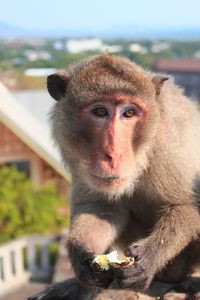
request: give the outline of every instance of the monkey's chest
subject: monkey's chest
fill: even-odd
[[[150,199],[146,198],[141,195],[135,195],[135,197],[129,202],[130,220],[134,220],[141,224],[145,229],[145,230],[149,230],[153,227],[157,220],[157,213],[159,209],[158,204]]]
[[[132,243],[144,238],[148,236],[152,229],[156,221],[156,217],[153,209],[150,206],[150,210],[147,206],[141,205],[141,203],[136,206],[129,208],[129,220],[125,229],[123,233],[120,237],[116,244],[122,251],[123,252],[127,247],[129,245]]]

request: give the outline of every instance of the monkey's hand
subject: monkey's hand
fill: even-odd
[[[72,242],[68,240],[68,247],[69,255],[72,265],[77,277],[81,283],[85,286],[92,287],[96,287],[107,288],[113,280],[113,274],[112,270],[106,271],[101,271],[95,270],[92,266],[92,262],[95,256],[94,253],[87,251],[85,246],[81,243],[77,243],[77,241],[73,240]]]
[[[154,276],[155,271],[154,268],[153,257],[150,251],[143,246],[137,245],[139,244],[135,244],[131,246],[125,251],[125,255],[130,257],[134,257],[135,261],[134,264],[129,267],[123,267],[118,269],[114,269],[113,271],[115,280],[114,280],[116,287],[121,288],[130,288],[135,290],[136,291],[142,291],[146,290],[149,286]]]

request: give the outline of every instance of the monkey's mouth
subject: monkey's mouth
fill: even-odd
[[[115,187],[124,186],[124,183],[125,185],[127,181],[127,177],[122,176],[118,174],[112,174],[101,172],[95,172],[94,170],[90,170],[88,173],[89,177],[89,182],[93,185],[98,189]]]
[[[90,186],[90,187],[95,188],[96,191],[98,191],[102,192],[106,194],[114,195],[118,195],[124,193],[125,190],[129,188],[131,182],[129,177],[119,176],[121,175],[101,174],[93,171],[88,173],[87,182]]]
[[[126,178],[122,178],[121,176],[113,175],[107,175],[109,176],[94,174],[90,174],[90,175],[95,182],[96,180],[96,183],[101,184],[108,186],[123,184],[126,180]]]
[[[113,181],[122,179],[119,177],[121,176],[106,176],[92,175],[99,180],[110,182]]]

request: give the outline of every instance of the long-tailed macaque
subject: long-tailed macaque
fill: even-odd
[[[145,291],[156,281],[172,284],[179,283],[192,273],[195,267],[200,261],[200,216],[199,212],[200,186],[200,116],[192,103],[184,95],[181,89],[174,85],[168,77],[151,73],[122,57],[112,56],[106,53],[83,61],[63,71],[48,77],[47,87],[50,94],[57,101],[51,113],[51,123],[53,136],[62,156],[65,165],[69,167],[72,177],[71,210],[71,226],[67,244],[70,259],[77,278],[52,287],[31,299],[137,299],[137,292]],[[112,249],[119,249],[127,255],[136,258],[132,267],[96,272],[92,269],[91,262],[96,254],[104,254]]]

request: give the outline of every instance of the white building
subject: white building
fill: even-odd
[[[39,59],[46,60],[47,60],[47,61],[51,59],[52,57],[50,53],[46,51],[39,51],[31,50],[28,50],[24,51],[24,54],[26,58],[30,61],[35,61]]]
[[[158,52],[164,51],[170,49],[170,43],[166,42],[156,42],[151,48],[151,52],[156,53],[160,53]]]
[[[56,72],[56,69],[52,68],[29,68],[24,71],[24,75],[34,77],[45,77]]]
[[[132,43],[131,45],[130,43],[129,50],[133,52],[137,52],[142,54],[146,54],[148,51],[149,50],[145,47],[144,47],[141,45],[137,43]]]
[[[72,39],[67,41],[66,44],[66,48],[68,52],[74,53],[78,53],[86,51],[93,51],[97,50],[102,52],[105,51],[109,51],[110,53],[121,52],[123,49],[124,48],[120,45],[110,45],[104,44],[101,40],[97,38],[93,38],[93,39]]]
[[[71,39],[66,42],[66,47],[67,51],[71,52],[72,53],[79,53],[85,51],[92,51],[101,49],[103,46],[103,44],[101,40],[97,38],[93,38],[95,39]]]

